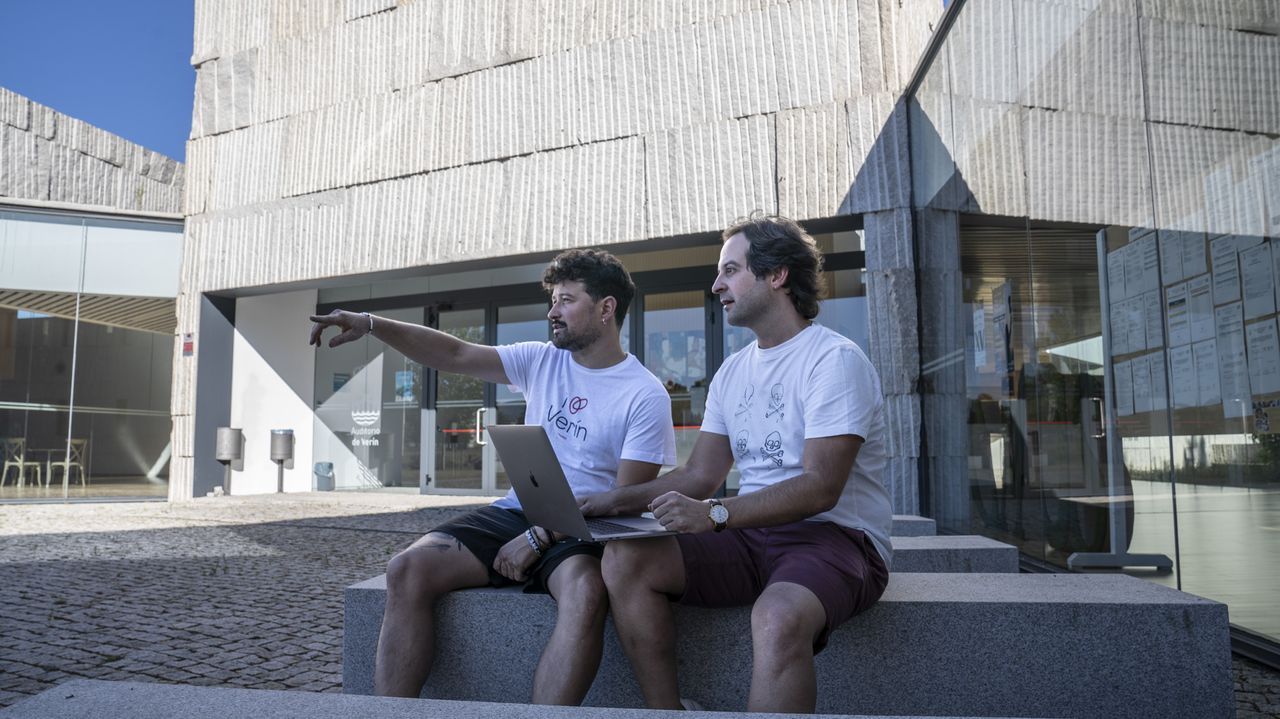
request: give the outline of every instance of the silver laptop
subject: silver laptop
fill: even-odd
[[[585,518],[581,512],[544,428],[539,425],[488,425],[487,430],[504,465],[512,486],[527,517],[533,524],[584,540],[597,541],[648,537],[673,534],[650,516],[617,516],[605,518]]]

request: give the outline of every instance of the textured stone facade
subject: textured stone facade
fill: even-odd
[[[164,213],[178,213],[182,211],[183,167],[181,163],[45,106],[4,88],[0,88],[0,198],[95,206],[125,210]]]
[[[716,230],[756,208],[805,220],[866,212],[907,212],[906,112],[897,101],[943,8],[937,0],[767,0],[570,2],[386,0],[231,2],[197,1],[194,61],[198,75],[189,162],[186,257],[179,307],[179,332],[196,332],[201,292],[292,283],[591,245],[628,243]],[[191,496],[191,421],[197,363],[175,363],[172,499]],[[872,295],[913,296],[914,284],[908,262],[867,268],[887,278],[870,280]],[[883,319],[880,334],[915,332],[914,299],[896,319]],[[919,401],[901,400],[902,440],[918,432]],[[913,495],[899,509],[913,511]]]

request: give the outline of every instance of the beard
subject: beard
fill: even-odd
[[[575,352],[585,349],[590,346],[600,337],[602,330],[600,326],[590,325],[581,331],[575,332],[570,331],[567,326],[564,326],[559,336],[553,333],[552,339],[553,343],[557,348]]]
[[[732,306],[725,314],[725,320],[727,324],[737,327],[748,327],[764,315],[765,309],[761,300],[749,294],[734,298]]]

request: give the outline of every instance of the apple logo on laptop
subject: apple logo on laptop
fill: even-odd
[[[529,480],[531,484],[535,487],[540,487],[533,473],[531,471],[529,475]]]

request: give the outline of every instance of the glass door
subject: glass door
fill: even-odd
[[[508,344],[526,341],[546,342],[550,339],[547,315],[548,307],[546,302],[496,306],[496,344]],[[510,385],[496,385],[494,389],[493,421],[499,424],[520,424],[524,422],[526,403],[524,396]],[[499,458],[493,457],[495,489],[505,492],[511,485]]]
[[[435,372],[434,432],[433,441],[434,471],[430,473],[429,489],[433,491],[482,491],[493,488],[492,478],[485,478],[486,457],[493,453],[483,438],[482,428],[486,420],[486,383],[470,376],[444,372]],[[486,307],[444,311],[438,312],[438,330],[464,340],[482,344],[486,342]]]
[[[422,366],[377,340],[363,340],[342,345],[317,354],[314,393],[313,454],[317,462],[330,464],[335,489],[367,491],[409,491],[417,487],[420,463]],[[377,309],[378,317],[414,323],[422,323],[422,308]]]
[[[435,427],[423,441],[432,445],[433,467],[428,473],[427,491],[446,493],[505,493],[510,485],[499,459],[483,430],[489,423],[516,424],[524,422],[525,398],[512,386],[489,383],[464,375],[436,371],[433,409],[426,410],[424,427]],[[505,303],[493,302],[463,308],[442,310],[437,313],[437,326],[439,330],[468,341],[483,344],[508,344],[525,341],[547,341],[549,337],[546,301]]]

